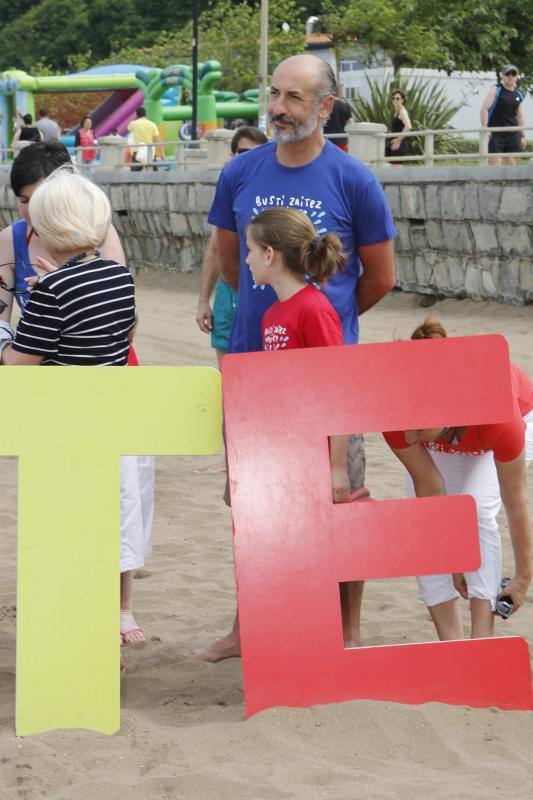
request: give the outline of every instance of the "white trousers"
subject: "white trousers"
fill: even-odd
[[[143,568],[145,556],[151,554],[151,536],[154,508],[154,456],[121,456],[120,487],[120,572]]]
[[[488,599],[494,611],[497,596],[500,592],[501,570],[501,541],[496,518],[502,506],[493,452],[488,452],[481,455],[463,455],[435,452],[429,453],[442,476],[447,494],[469,494],[475,499],[477,511],[481,564],[480,569],[465,574],[469,598]],[[417,577],[420,599],[429,607],[460,597],[454,586],[451,575],[430,575]],[[533,460],[533,411],[524,418],[526,425],[526,464]],[[408,476],[408,497],[415,497],[412,480]]]

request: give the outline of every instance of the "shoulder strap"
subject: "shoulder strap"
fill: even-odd
[[[490,118],[497,104],[501,94],[502,88],[501,84],[496,84],[496,92],[495,97],[493,102],[489,108],[487,114],[487,120],[490,124]]]
[[[12,226],[13,247],[15,267],[15,298],[22,310],[28,302],[30,294],[24,278],[36,275],[30,261],[26,238],[27,234],[27,225],[26,221],[22,219],[15,222]]]

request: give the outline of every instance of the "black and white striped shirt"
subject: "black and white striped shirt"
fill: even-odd
[[[113,261],[96,257],[88,261],[71,266],[65,266],[52,273],[41,276],[34,288],[18,326],[13,349],[27,354],[44,356],[42,365],[126,365],[128,358],[129,345],[128,333],[135,324],[135,303],[133,278],[125,267]]]

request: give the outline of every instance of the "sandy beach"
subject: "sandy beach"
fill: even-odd
[[[122,728],[113,738],[86,731],[59,731],[21,739],[14,736],[15,691],[16,541],[17,465],[14,458],[0,458],[0,557],[0,800],[157,800],[183,798],[190,800],[438,800],[485,800],[502,797],[524,800],[533,798],[533,714],[430,704],[416,707],[386,703],[356,702],[304,709],[272,708],[245,722],[240,660],[234,659],[215,664],[192,661],[184,654],[225,632],[231,624],[235,603],[230,515],[221,499],[225,478],[223,456],[157,458],[154,552],[135,587],[135,609],[148,641],[143,649],[128,648],[126,671],[122,681]],[[363,343],[408,338],[412,329],[427,316],[438,317],[451,335],[499,332],[507,336],[513,360],[533,375],[533,306],[522,308],[483,302],[445,300],[423,309],[417,296],[394,292],[360,319]],[[198,276],[148,272],[136,276],[140,323],[136,346],[141,363],[157,365],[215,365],[214,352],[194,321]],[[369,582],[363,609],[363,638],[366,645],[434,640],[435,634],[424,606],[417,600],[415,579]],[[367,437],[367,486],[377,499],[405,496],[403,472],[378,434]],[[508,622],[497,624],[497,633],[522,635],[533,645],[533,589],[523,610]],[[502,519],[505,575],[511,570],[512,556],[507,528]],[[528,495],[533,508],[533,467],[528,473]]]

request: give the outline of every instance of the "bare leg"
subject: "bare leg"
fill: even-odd
[[[346,648],[361,646],[360,627],[361,608],[364,585],[364,581],[352,581],[340,583],[340,592],[343,635],[344,644]]]
[[[223,357],[227,354],[227,351],[223,350],[216,349],[216,353],[218,365],[219,370],[221,370],[221,365]]]
[[[123,645],[132,645],[139,644],[145,641],[144,633],[139,629],[134,617],[132,608],[133,583],[135,570],[130,570],[121,573],[120,624],[121,637]]]
[[[501,157],[497,156],[492,156],[490,159],[490,164],[493,166],[499,166],[501,165],[502,161]]]
[[[196,660],[208,661],[214,663],[227,658],[241,657],[240,636],[240,629],[238,611],[237,611],[232,629],[227,635],[213,642],[206,647],[202,649],[192,652],[188,655]]]
[[[470,598],[471,622],[472,626],[471,633],[471,638],[488,638],[494,636],[494,615],[492,611],[491,605],[489,600],[476,598]]]
[[[459,597],[433,606],[428,607],[429,612],[438,634],[440,641],[451,640],[459,640],[464,638],[464,632],[460,614]]]

